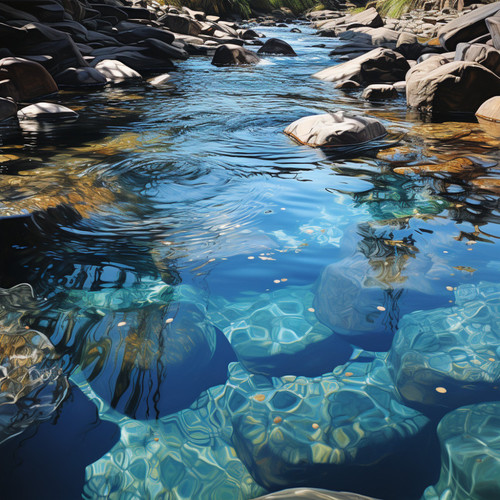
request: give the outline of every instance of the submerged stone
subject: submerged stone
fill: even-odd
[[[376,499],[355,493],[336,491],[331,491],[323,489],[304,487],[302,488],[292,488],[283,490],[259,497],[253,500],[376,500]]]
[[[289,376],[278,378],[267,378],[242,371],[238,365],[231,365],[228,386],[232,387],[232,393],[227,396],[234,428],[233,443],[239,456],[260,484],[269,489],[281,488],[290,484],[316,484],[323,479],[350,489],[359,481],[359,470],[370,466],[375,468],[390,456],[415,452],[418,445],[415,438],[421,435],[428,422],[426,417],[403,404],[383,360],[377,359],[371,363],[351,362],[337,368],[332,372],[316,378]],[[238,403],[233,405],[237,397]]]
[[[35,310],[37,305],[31,286],[27,284],[22,284],[9,289],[0,289],[0,443],[22,432],[28,428],[50,418],[67,395],[68,383],[62,372],[54,347],[45,335],[24,325],[23,316],[25,312]]]
[[[438,483],[425,490],[422,500],[440,500],[446,498],[457,500],[489,500],[500,497],[500,436],[498,430],[500,426],[500,402],[493,402],[468,406],[454,410],[446,415],[439,424],[437,432],[441,445],[441,453],[442,457],[441,472]]]
[[[210,319],[227,337],[241,363],[251,371],[270,374],[297,372],[308,374],[312,371],[317,374],[330,370],[335,366],[344,362],[348,359],[352,351],[350,346],[317,320],[312,305],[314,296],[309,287],[287,287],[279,291],[252,296],[231,302],[221,297],[212,298],[208,313]],[[321,354],[326,348],[331,352],[325,361]]]
[[[143,421],[130,419],[111,409],[92,389],[78,372],[72,379],[98,407],[101,419],[111,421],[120,426],[121,432],[120,441],[102,458],[87,467],[84,495],[91,498],[117,500],[125,498],[168,498],[174,500],[189,498],[208,498],[244,500],[263,494],[265,490],[257,484],[237,455],[231,441],[232,426],[228,416],[220,402],[225,398],[226,386],[217,386],[204,393],[193,407],[157,420]]]
[[[426,311],[417,311],[407,315],[402,319],[389,354],[388,359],[395,382],[399,391],[408,404],[447,408],[453,408],[481,401],[498,399],[500,395],[499,389],[500,377],[500,285],[482,282],[477,285],[461,285],[455,292],[457,306]]]

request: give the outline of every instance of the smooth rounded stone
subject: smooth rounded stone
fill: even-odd
[[[69,384],[61,369],[61,365],[54,347],[45,335],[26,326],[23,317],[25,313],[37,311],[38,304],[33,294],[33,290],[29,284],[21,284],[9,289],[0,288],[0,384],[2,389],[0,393],[0,443],[23,432],[27,428],[50,418],[67,395]]]
[[[393,86],[399,94],[400,93],[405,94],[406,92],[406,81],[402,80],[404,81],[395,82],[393,85]]]
[[[87,467],[85,475],[84,496],[97,499],[121,500],[125,498],[167,498],[171,499],[196,498],[208,498],[244,500],[264,494],[265,490],[257,484],[237,455],[231,441],[232,425],[224,405],[226,386],[217,386],[202,394],[192,407],[156,420],[133,420],[115,411],[97,395],[82,375],[78,372],[72,375],[72,380],[98,408],[100,419],[116,423],[120,428],[120,439],[108,453]]]
[[[151,57],[156,57],[160,59],[169,58],[173,59],[186,60],[189,58],[189,54],[184,48],[178,47],[174,45],[168,44],[160,40],[152,39],[147,39],[137,43],[137,45],[146,49],[144,53]]]
[[[500,76],[500,51],[486,44],[473,44],[461,43],[457,45],[454,60],[457,61],[469,61],[478,63],[495,73],[498,76]]]
[[[240,29],[242,30],[238,30],[238,34],[242,39],[247,40],[251,40],[257,38],[259,38],[259,34],[255,31],[252,29]]]
[[[101,88],[105,86],[107,82],[107,78],[95,68],[89,67],[81,67],[79,68],[69,68],[60,73],[55,76],[55,80],[60,88],[66,88],[70,89],[75,88]]]
[[[143,80],[140,74],[119,61],[115,60],[105,59],[97,63],[95,67],[106,79],[108,83],[119,84],[130,81]]]
[[[316,73],[312,76],[321,80],[331,82],[347,80],[352,80],[367,84],[374,83],[390,83],[404,79],[407,72],[410,68],[405,58],[400,54],[389,49],[381,48],[377,48],[352,60],[326,69]]]
[[[335,85],[335,89],[346,90],[353,90],[361,88],[359,83],[352,80],[345,80],[340,82]]]
[[[363,26],[373,28],[383,27],[384,23],[378,12],[373,6],[361,12],[354,14],[349,14],[333,19],[328,19],[322,22],[316,24],[320,36],[336,36],[338,30],[345,30],[351,28]]]
[[[18,57],[8,57],[0,60],[0,80],[4,80],[0,83],[0,95],[3,97],[10,97],[16,101],[26,101],[58,92],[58,86],[50,74],[41,64]]]
[[[303,31],[298,28],[293,28],[289,31],[292,33],[303,33],[301,32]]]
[[[473,405],[457,409],[447,414],[438,425],[437,431],[441,446],[441,471],[438,483],[426,489],[421,500],[440,500],[444,499],[463,500],[489,500],[500,498],[500,438],[498,430],[500,426],[500,402],[492,402]]]
[[[496,96],[489,99],[482,104],[476,112],[476,116],[482,128],[490,135],[497,138],[500,138],[500,96]]]
[[[269,38],[264,44],[257,52],[258,55],[276,55],[293,56],[297,56],[297,55],[291,46],[286,42],[282,40],[275,38]]]
[[[500,77],[480,64],[463,61],[456,61],[440,66],[426,74],[422,71],[412,73],[419,65],[413,67],[406,79],[407,85],[406,94],[408,106],[426,113],[438,113],[463,112],[474,113],[485,100],[497,95],[500,88]]]
[[[287,489],[262,496],[253,500],[377,500],[371,497],[368,497],[354,493],[334,491],[331,491],[323,489],[305,487],[301,488],[293,488]]]
[[[455,293],[456,306],[425,311],[417,311],[403,317],[389,353],[388,360],[392,374],[401,395],[410,405],[431,406],[449,409],[481,401],[498,399],[500,395],[499,389],[500,379],[500,291],[499,285],[482,282],[477,285],[460,285]]]
[[[150,38],[160,40],[168,44],[172,43],[175,39],[175,35],[169,31],[162,29],[130,22],[122,21],[117,26],[118,34],[114,35],[117,40],[127,45],[142,41],[142,40]]]
[[[239,360],[246,368],[253,372],[272,374],[287,373],[299,363],[301,374],[318,373],[329,370],[349,359],[352,349],[346,342],[334,335],[332,331],[320,323],[311,309],[314,296],[309,287],[287,287],[270,293],[258,294],[231,302],[221,297],[212,298],[208,311],[209,318],[224,334],[229,341]],[[319,357],[327,349],[332,352],[325,365],[319,362]]]
[[[384,481],[384,459],[394,459],[394,455],[418,454],[419,441],[429,420],[418,412],[403,405],[383,359],[377,359],[371,362],[349,362],[322,376],[313,378],[291,375],[278,378],[268,378],[243,371],[238,365],[230,365],[227,387],[233,390],[227,394],[227,406],[230,410],[233,429],[232,440],[237,453],[258,483],[271,490],[282,488],[288,485],[313,484],[327,477],[330,484],[340,484],[347,489],[359,488],[359,473],[368,467],[378,471],[378,481]]]
[[[500,50],[500,18],[497,13],[494,17],[490,17],[486,19],[486,23],[493,45],[496,49]]]
[[[145,49],[140,47],[123,46],[115,50],[109,50],[114,48],[104,48],[102,53],[94,59],[94,63],[96,64],[102,60],[109,59],[119,60],[119,61],[141,74],[152,72],[163,72],[171,70],[175,68],[172,62],[166,58],[151,57],[145,54]]]
[[[165,73],[152,78],[148,80],[148,83],[154,87],[159,88],[161,88],[165,86],[170,84],[171,77],[169,74]]]
[[[385,136],[387,132],[382,124],[374,118],[361,116],[348,116],[342,111],[334,113],[328,113],[304,117],[290,124],[283,132],[288,135],[300,143],[306,145],[313,147],[326,147],[353,146],[379,139]]]
[[[257,64],[260,60],[259,56],[254,52],[248,50],[238,45],[226,44],[218,47],[213,57],[211,65],[220,66],[243,65],[250,65]]]
[[[42,102],[40,103],[34,104],[20,109],[17,114],[20,121],[27,120],[41,120],[46,121],[69,120],[76,120],[78,117],[78,113],[64,106],[52,103],[46,103]]]
[[[399,32],[399,35],[397,39],[397,43],[396,45],[398,48],[403,45],[409,44],[413,44],[418,43],[418,38],[414,33],[404,32]]]
[[[6,120],[6,119],[17,116],[17,107],[16,103],[9,99],[4,98],[0,98],[0,121]]]
[[[458,17],[450,22],[439,28],[437,35],[442,46],[448,50],[454,50],[459,42],[468,42],[489,32],[486,23],[486,19],[495,16],[496,13],[500,11],[500,2],[494,3],[482,6]]]
[[[383,84],[372,84],[365,88],[362,94],[362,98],[366,100],[373,101],[379,101],[383,100],[392,99],[398,97],[398,92],[393,85]]]

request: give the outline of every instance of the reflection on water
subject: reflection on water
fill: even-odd
[[[407,113],[403,99],[392,100],[390,109],[376,107],[335,90],[332,85],[309,77],[331,63],[327,49],[316,48],[308,27],[301,34],[274,27],[265,33],[289,40],[299,57],[248,68],[213,68],[207,58],[193,57],[179,66],[174,85],[160,90],[138,84],[89,94],[61,93],[56,102],[79,111],[78,123],[51,124],[37,131],[1,123],[3,143],[0,153],[0,380],[3,393],[0,403],[0,437],[2,441],[25,431],[15,448],[21,463],[5,479],[5,498],[16,498],[16,481],[28,474],[22,457],[37,456],[37,436],[45,436],[48,424],[65,432],[65,415],[82,405],[80,390],[99,408],[99,418],[120,427],[120,440],[103,455],[100,439],[90,437],[84,496],[94,498],[253,498],[273,489],[304,485],[350,490],[385,499],[416,499],[439,478],[439,454],[434,432],[443,414],[467,404],[498,399],[499,351],[498,324],[499,140],[478,123],[423,123],[418,115]],[[389,142],[336,157],[294,143],[282,133],[286,125],[303,116],[336,109],[376,116],[389,131]],[[426,493],[428,499],[450,487],[446,470]],[[81,481],[84,466],[75,463],[67,472],[67,483]],[[447,419],[439,427],[439,439],[447,441]],[[480,403],[471,413],[488,413]],[[37,497],[35,485],[23,496]],[[466,466],[463,474],[479,477]],[[81,422],[89,436],[98,436]]]

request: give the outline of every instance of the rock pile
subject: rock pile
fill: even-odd
[[[335,36],[347,42],[334,49],[330,55],[345,62],[316,73],[314,77],[326,81],[337,82],[337,89],[353,88],[343,82],[355,82],[361,85],[388,84],[405,81],[407,103],[409,107],[428,114],[473,113],[486,101],[500,94],[500,21],[500,1],[482,6],[473,5],[461,12],[444,9],[440,11],[426,8],[406,14],[399,20],[381,17],[373,7],[357,14],[345,14],[339,11],[320,11],[307,15],[321,36]],[[382,100],[396,97],[395,92],[390,89],[373,89],[362,94],[365,100]]]

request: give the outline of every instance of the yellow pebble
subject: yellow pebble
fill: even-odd
[[[124,321],[120,322],[119,322],[117,326],[120,327],[126,325],[126,322]]]
[[[353,372],[346,372],[345,375],[346,377],[350,377],[354,375]]]
[[[282,282],[278,279],[273,280],[274,283],[278,283]]]
[[[435,388],[436,392],[443,394],[447,392],[447,389],[443,387],[437,387]]]
[[[308,311],[313,313],[314,311],[315,313],[315,309],[311,307],[307,309],[309,310]]]
[[[274,418],[273,422],[276,424],[278,424],[282,422],[282,417],[278,416]]]
[[[265,395],[261,394],[258,394],[254,396],[254,399],[257,401],[261,402],[265,400]]]
[[[172,323],[174,320],[174,318],[169,318],[166,320],[166,324]]]
[[[385,311],[386,309],[385,307],[381,306],[377,306],[377,309],[380,311]]]
[[[453,291],[453,287],[451,286],[446,286],[446,290],[451,291]]]
[[[320,426],[316,423],[313,423],[312,426],[314,429],[318,429],[319,427]]]

